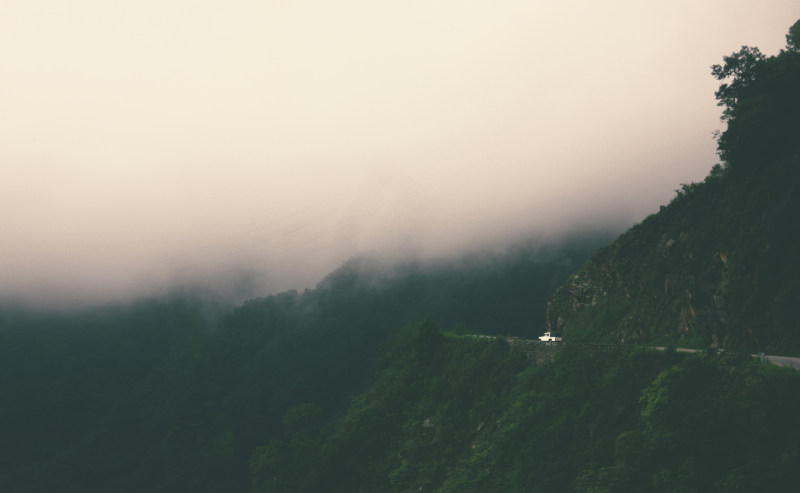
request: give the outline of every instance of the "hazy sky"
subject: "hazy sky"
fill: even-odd
[[[716,160],[712,131],[721,128],[709,66],[746,43],[772,55],[785,45],[784,34],[800,14],[797,0],[629,1],[372,1],[0,0],[0,295],[109,299],[198,277],[221,278],[247,269],[259,272],[255,282],[270,290],[309,286],[354,253],[372,249],[433,254],[534,232],[555,234],[576,224],[632,225],[670,200],[679,184],[702,179]]]

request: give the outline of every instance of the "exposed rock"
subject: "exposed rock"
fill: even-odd
[[[547,307],[547,328],[565,335],[571,341],[659,343],[663,344],[724,345],[736,350],[753,351],[779,347],[784,353],[794,350],[800,353],[800,333],[796,327],[796,307],[800,302],[800,262],[795,252],[800,240],[800,228],[796,228],[796,216],[789,212],[793,203],[800,209],[800,178],[786,179],[762,175],[756,179],[770,180],[770,188],[760,188],[755,177],[744,184],[715,182],[710,185],[701,184],[625,233],[608,246],[598,251],[572,279],[554,293]]]

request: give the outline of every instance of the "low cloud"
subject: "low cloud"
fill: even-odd
[[[644,218],[670,199],[679,184],[702,179],[716,161],[712,132],[720,127],[709,66],[744,43],[775,53],[798,13],[785,2],[770,2],[755,11],[746,2],[715,1],[701,6],[687,0],[660,6],[633,2],[566,4],[463,2],[406,2],[391,7],[351,0],[330,4],[238,2],[231,7],[178,0],[121,6],[77,1],[66,8],[56,2],[15,3],[0,20],[0,44],[12,47],[1,68],[0,121],[0,215],[1,297],[62,304],[123,299],[200,283],[239,296],[311,286],[346,259],[366,250],[393,255],[445,256],[529,237],[554,237],[577,228],[624,228]]]

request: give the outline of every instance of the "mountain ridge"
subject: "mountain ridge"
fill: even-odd
[[[800,240],[797,215],[800,210],[800,95],[800,54],[792,43],[786,51],[766,59],[755,49],[746,47],[726,59],[726,65],[737,66],[750,57],[752,66],[734,76],[734,81],[720,88],[741,85],[735,97],[721,89],[717,96],[721,105],[728,105],[723,117],[729,128],[718,136],[718,151],[724,166],[716,165],[703,182],[682,185],[671,202],[594,254],[580,272],[556,291],[548,303],[547,327],[574,340],[728,348],[742,351],[800,355],[800,335],[795,322],[800,316],[795,307],[800,306],[800,262],[795,252]],[[717,65],[714,72],[722,76],[727,72]]]

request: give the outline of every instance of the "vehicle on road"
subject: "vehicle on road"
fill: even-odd
[[[552,336],[550,331],[544,333],[544,335],[539,337],[539,340],[545,342],[559,342],[563,341],[563,338],[561,337]]]

